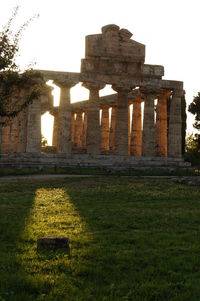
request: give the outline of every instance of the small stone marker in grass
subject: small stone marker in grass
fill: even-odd
[[[69,239],[66,237],[45,237],[41,238],[38,238],[37,242],[37,246],[38,248],[42,248],[54,250],[59,249],[65,249],[69,250]]]

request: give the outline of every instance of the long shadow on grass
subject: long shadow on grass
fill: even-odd
[[[35,193],[35,188],[33,188],[29,185],[24,184],[22,185],[16,182],[15,183],[5,182],[1,182],[0,187],[0,300],[15,300],[15,293],[20,290],[25,277],[24,276],[21,268],[21,264],[17,255],[21,252],[21,244],[24,242],[21,236],[21,234],[24,229],[34,201]]]

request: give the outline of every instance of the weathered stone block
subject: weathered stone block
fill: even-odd
[[[54,249],[60,249],[62,248],[70,250],[69,249],[69,239],[66,237],[45,237],[41,238],[38,238],[37,243],[37,247],[39,248]]]
[[[142,65],[142,74],[144,77],[148,77],[161,79],[164,74],[164,67],[159,65],[149,65],[146,64]]]
[[[102,27],[102,34],[90,35],[86,36],[86,48],[85,57],[111,57],[116,58],[120,57],[122,59],[127,57],[127,61],[138,62],[144,62],[145,56],[145,45],[142,44],[130,39],[133,34],[126,29],[119,30],[119,27],[113,24]]]

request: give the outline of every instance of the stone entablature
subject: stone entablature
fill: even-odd
[[[60,89],[60,107],[54,107],[52,99],[44,96],[36,100],[6,127],[1,129],[1,155],[8,155],[13,158],[18,154],[35,154],[38,158],[41,154],[41,115],[48,110],[54,117],[53,143],[58,155],[74,158],[75,154],[79,154],[85,158],[95,158],[107,154],[112,162],[117,156],[129,158],[157,158],[155,157],[172,158],[181,159],[181,97],[183,93],[183,83],[179,81],[163,80],[164,66],[144,64],[145,58],[145,46],[131,39],[132,34],[127,30],[112,24],[103,27],[101,34],[87,36],[85,57],[81,62],[81,73],[41,70],[46,80],[52,80]],[[72,104],[70,100],[70,89],[80,82],[89,90],[89,99]],[[99,92],[106,84],[110,84],[116,93],[109,96],[99,97]],[[56,154],[51,158],[57,163]],[[23,91],[21,91],[21,97],[23,97]]]

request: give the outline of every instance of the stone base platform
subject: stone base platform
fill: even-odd
[[[46,166],[49,167],[59,167],[64,168],[68,167],[89,168],[103,168],[107,170],[143,170],[151,168],[164,169],[185,169],[190,168],[191,164],[183,161],[183,159],[172,158],[154,157],[140,157],[124,156],[104,155],[100,155],[92,156],[85,154],[74,154],[71,156],[63,154],[42,154],[39,156],[33,153],[28,153],[24,154],[2,155],[0,157],[0,168],[7,167],[14,167],[18,168],[29,167],[36,167],[41,168]]]

